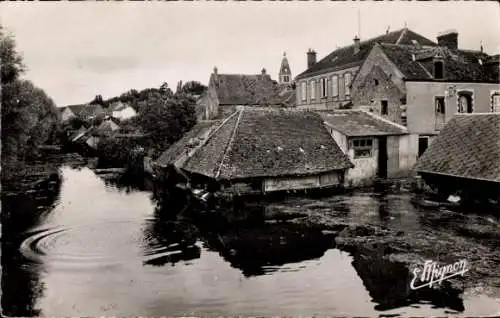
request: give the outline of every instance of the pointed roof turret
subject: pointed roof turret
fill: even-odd
[[[288,61],[286,55],[286,51],[285,53],[284,51],[283,56],[281,63],[280,71],[279,75],[291,75],[291,73]]]

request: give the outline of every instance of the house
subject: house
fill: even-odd
[[[397,124],[366,111],[360,110],[337,110],[333,111],[320,111],[327,129],[341,149],[355,166],[349,169],[345,178],[348,186],[356,186],[369,184],[375,179],[379,178],[383,179],[403,176],[410,172],[416,161],[416,142],[417,136],[409,134],[406,127]]]
[[[71,105],[69,106],[61,107],[60,111],[61,113],[61,118],[62,122],[65,122],[73,118],[74,118],[78,117],[80,112],[85,106],[86,105]]]
[[[96,132],[102,134],[108,134],[112,132],[116,131],[120,129],[120,126],[114,121],[117,120],[111,117],[107,117],[96,129]]]
[[[352,45],[346,46],[335,50],[317,62],[317,55],[315,51],[311,49],[307,52],[307,69],[295,78],[295,82],[297,86],[296,95],[296,103],[298,107],[314,109],[334,109],[344,107],[352,102],[353,94],[351,91],[351,85],[364,61],[376,43],[403,44],[411,44],[414,40],[422,45],[431,46],[437,45],[430,40],[406,28],[398,30],[363,41],[356,36]]]
[[[456,113],[467,113],[500,111],[500,81],[498,75],[498,56],[492,57],[481,51],[462,50],[458,48],[458,33],[452,30],[438,35],[438,45],[428,45],[415,41],[409,44],[378,43],[374,45],[361,67],[352,86],[353,105],[366,105],[366,109],[397,123],[407,126],[410,133],[419,134],[419,155],[423,153],[434,136],[438,134],[448,120]]]
[[[500,113],[493,113],[488,113],[457,114],[448,122],[426,151],[419,159],[414,169],[428,185],[445,195],[460,193],[460,197],[491,198],[500,199]]]
[[[105,109],[99,104],[88,104],[90,105],[85,105],[81,110],[78,115],[81,119],[86,120],[90,120],[103,116],[105,116]]]
[[[348,157],[344,154],[325,128],[321,116],[315,113],[282,109],[243,107],[222,121],[209,123],[204,128],[199,126],[199,138],[190,138],[193,142],[192,147],[186,148],[181,145],[175,145],[161,156],[156,164],[161,167],[173,166],[188,178],[190,184],[209,188],[216,191],[221,190],[237,194],[262,194],[279,191],[301,190],[342,187],[346,171],[353,166]],[[187,143],[185,138],[181,143]]]
[[[118,101],[108,106],[108,111],[112,117],[120,120],[124,120],[132,118],[136,116],[137,114],[136,110],[131,106],[128,104],[124,103],[120,101]]]
[[[200,101],[200,105],[205,111],[204,119],[224,118],[226,116],[233,113],[239,106],[274,107],[282,107],[286,106],[282,97],[278,94],[282,91],[282,87],[267,74],[264,68],[260,74],[256,75],[230,74],[219,74],[216,67],[214,71],[211,75],[207,91],[202,97]]]

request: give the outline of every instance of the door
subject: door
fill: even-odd
[[[387,178],[387,162],[388,158],[387,151],[387,138],[385,137],[380,137],[378,140],[378,177],[381,178]]]
[[[418,154],[419,157],[423,154],[428,147],[428,137],[419,137]]]

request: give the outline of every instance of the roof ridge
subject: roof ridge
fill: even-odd
[[[487,115],[500,115],[500,112],[483,112],[481,113],[455,113],[455,116],[470,116]]]
[[[243,107],[240,111],[239,109],[239,115],[235,124],[235,126],[232,134],[224,153],[220,164],[218,168],[217,172],[215,175],[215,179],[219,179],[217,178],[219,177],[221,172],[222,166],[231,148],[231,146],[234,141],[237,129],[243,113],[244,109]]]
[[[401,125],[389,120],[377,115],[362,109],[360,111],[371,116],[376,119],[380,120],[384,122],[392,125],[407,132],[408,130],[408,128],[402,125]]]
[[[369,38],[365,40],[360,41],[359,45],[365,44],[368,42],[370,42],[378,38],[381,38],[391,34],[391,35],[399,32],[402,32],[405,28],[401,29],[399,29],[391,32]],[[333,51],[327,55],[326,54],[325,58],[335,52],[342,49],[346,49],[354,46],[354,44],[350,44],[338,48]],[[385,45],[385,41],[380,43],[384,43]]]

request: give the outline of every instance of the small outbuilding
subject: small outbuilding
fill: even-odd
[[[319,111],[329,132],[344,153],[354,165],[346,174],[346,183],[351,186],[357,186],[372,183],[376,178],[383,179],[403,176],[409,174],[416,161],[417,156],[416,141],[419,136],[410,134],[405,127],[363,110],[337,110],[333,111]]]

